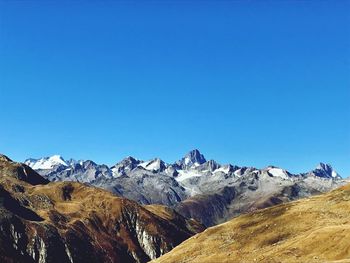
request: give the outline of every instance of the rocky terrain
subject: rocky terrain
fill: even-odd
[[[202,231],[204,227],[192,219],[187,219],[171,209],[163,206],[142,206],[133,201],[123,198],[117,197],[108,191],[76,182],[50,182],[42,177],[26,165],[14,162],[5,156],[0,154],[0,262],[57,262],[61,263],[66,262],[146,262],[167,252],[194,234]]]
[[[223,224],[209,228],[203,232],[194,236],[181,244],[170,252],[151,262],[158,263],[175,263],[184,262],[188,263],[237,262],[248,263],[255,262],[278,263],[301,263],[326,262],[331,263],[350,262],[350,183],[328,193],[283,204],[242,215]]]
[[[59,156],[55,156],[38,159],[29,159],[24,162],[50,181],[79,181],[103,188],[115,194],[135,201],[141,204],[160,204],[172,207],[181,214],[189,218],[193,218],[208,226],[224,222],[237,215],[304,197],[329,191],[345,183],[333,168],[329,165],[321,163],[313,170],[299,174],[293,174],[283,169],[271,166],[261,169],[250,167],[244,167],[230,164],[222,165],[213,160],[208,160],[197,150],[193,150],[175,163],[168,164],[158,158],[147,161],[143,161],[129,156],[111,167],[104,165],[99,165],[91,161],[83,161],[65,160]]]

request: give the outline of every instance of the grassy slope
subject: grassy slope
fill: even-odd
[[[228,222],[209,229],[187,240],[165,255],[152,262],[156,263],[181,262],[270,262],[345,262],[350,262],[350,185],[346,185],[329,193],[261,210],[239,217]]]

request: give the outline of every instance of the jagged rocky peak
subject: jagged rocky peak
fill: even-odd
[[[242,167],[240,167],[236,165],[229,164],[224,166],[224,167],[228,169],[228,172],[234,172],[240,169]]]
[[[287,171],[278,167],[271,165],[264,169],[268,174],[269,175],[273,177],[279,177],[283,179],[289,179],[291,176],[291,174]]]
[[[140,163],[140,166],[147,170],[157,172],[162,172],[167,168],[167,164],[166,166],[165,162],[158,158],[156,158],[149,161]]]
[[[179,173],[176,168],[176,165],[169,165],[166,169],[165,171],[167,175],[174,177],[178,176],[179,174]]]
[[[330,164],[326,164],[321,162],[316,168],[316,169],[321,170],[322,170],[328,173],[332,173],[333,169],[331,165]]]
[[[129,156],[125,158],[116,164],[114,167],[121,166],[129,167],[131,168],[135,168],[139,163],[140,165],[141,161],[136,159],[133,157],[131,156]]]
[[[334,170],[330,164],[326,164],[321,162],[314,170],[309,173],[309,175],[318,176],[318,177],[327,178],[341,179],[341,176]]]
[[[113,172],[114,176],[120,176],[128,174],[126,173],[136,168],[142,161],[138,160],[131,156],[128,156],[113,166],[112,165],[111,169]]]
[[[216,161],[212,160],[210,160],[206,162],[208,166],[208,169],[211,171],[213,171],[219,168],[220,168],[220,163],[219,165]]]
[[[186,154],[179,162],[178,160],[178,164],[184,168],[186,168],[190,167],[194,165],[198,165],[197,166],[205,163],[206,161],[206,160],[203,154],[200,153],[199,150],[195,149]]]
[[[90,160],[85,160],[87,161],[82,161],[78,164],[85,168],[87,168],[96,167],[97,165],[96,163]]]
[[[217,162],[213,160],[209,160],[197,167],[197,170],[205,172],[205,171],[209,171],[212,172],[220,168],[221,166],[221,165],[217,163]]]
[[[120,162],[118,163],[121,164],[121,163],[124,164],[129,165],[127,164],[132,164],[136,165],[140,163],[141,161],[131,156],[129,156],[125,158]]]

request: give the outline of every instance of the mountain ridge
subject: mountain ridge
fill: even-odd
[[[144,263],[163,254],[194,234],[204,230],[203,226],[192,219],[187,219],[169,208],[142,206],[131,200],[116,196],[105,190],[76,182],[49,182],[25,164],[14,162],[4,155],[0,155],[0,261],[13,263],[50,262],[64,263],[73,262],[117,262]]]
[[[198,166],[203,164],[207,162],[212,165],[227,166],[242,168],[252,168],[256,169],[277,168],[282,169],[278,167],[273,165],[269,165],[264,168],[258,168],[246,166],[239,166],[231,164],[225,164],[223,165],[218,163],[214,160],[209,160],[207,161],[203,154],[197,149],[192,149],[194,150],[189,151],[186,155],[179,160],[172,163],[168,163],[157,157],[149,160],[150,161],[144,161],[141,159],[136,158],[132,156],[128,156],[113,165],[109,166],[105,164],[98,164],[91,160],[81,160],[77,161],[74,159],[65,160],[61,155],[56,154],[51,156],[39,158],[30,158],[26,159],[23,163],[29,166],[35,170],[40,170],[51,169],[55,165],[59,166],[60,164],[68,168],[72,164],[87,162],[94,162],[95,165],[100,166],[105,166],[112,170],[114,168],[128,161],[134,164],[132,167],[132,170],[138,166],[142,166],[146,169],[148,163],[155,161],[159,161],[166,166],[175,167],[180,168],[178,167],[190,168],[193,166]],[[322,172],[320,173],[315,173],[314,176],[325,177],[337,177],[341,178],[341,176],[333,169],[331,165],[326,163],[320,162],[316,167],[308,172],[304,172],[295,174],[295,175],[302,174],[306,174],[311,173],[317,170]],[[41,167],[39,164],[46,161],[50,164],[43,163],[45,164]],[[165,169],[161,169],[162,172]],[[118,173],[117,171],[114,173]]]
[[[69,167],[60,164],[51,169],[40,169],[36,171],[51,181],[78,181],[105,189],[119,196],[128,198],[144,205],[159,204],[171,207],[184,216],[195,219],[207,226],[211,226],[225,221],[240,214],[265,207],[328,191],[344,183],[341,178],[330,165],[321,164],[311,171],[298,174],[293,174],[283,169],[271,165],[261,169],[250,167],[241,167],[230,164],[222,165],[213,160],[208,160],[197,150],[192,150],[178,161],[168,164],[158,158],[145,161],[129,156],[112,166],[99,165],[91,161],[71,161]],[[29,165],[36,165],[32,161]]]

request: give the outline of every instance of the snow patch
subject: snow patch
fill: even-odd
[[[34,162],[27,163],[31,168],[35,170],[43,169],[51,169],[56,166],[61,165],[68,167],[69,165],[65,162],[61,156],[57,155],[53,155],[53,156],[47,158],[43,158]]]
[[[190,178],[197,177],[199,177],[203,175],[198,173],[197,172],[185,170],[178,170],[179,175],[175,178],[176,180],[180,182]]]
[[[333,170],[332,171],[332,175],[330,175],[334,178],[338,177],[340,175],[336,174],[338,173]]]
[[[147,170],[151,171],[156,170],[158,170],[160,167],[160,160],[153,160],[145,162],[144,162],[138,165],[140,166]]]
[[[289,177],[282,169],[278,168],[270,168],[269,167],[268,172],[271,174],[275,177],[279,177],[284,179],[288,179]]]
[[[220,172],[224,172],[222,173],[228,174],[229,170],[229,167],[222,167],[217,169],[213,172],[215,173]]]

